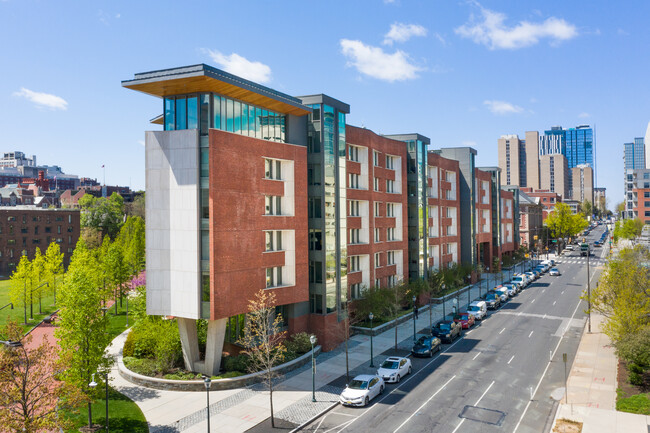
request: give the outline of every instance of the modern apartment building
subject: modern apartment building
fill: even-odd
[[[571,169],[572,183],[573,190],[572,199],[581,203],[588,200],[593,206],[594,202],[594,176],[592,167],[585,164],[581,164]]]
[[[543,136],[540,136],[540,156],[543,155],[560,153],[566,156],[568,167],[572,168],[582,164],[588,164],[594,168],[595,159],[594,134],[593,129],[588,125],[580,125],[573,128],[564,129],[560,126],[554,126],[549,130],[545,130]]]
[[[513,252],[518,248],[519,234],[519,197],[518,195],[519,187],[513,186],[504,186],[501,191],[500,204],[500,223],[501,227],[500,234],[500,241],[498,257],[502,257],[507,256],[512,257]]]
[[[44,254],[51,242],[59,243],[60,250],[64,255],[63,264],[67,267],[80,234],[80,214],[79,210],[48,209],[38,208],[31,205],[0,208],[0,276],[7,277],[15,270],[24,252],[32,260],[37,247]]]
[[[636,137],[633,142],[628,143],[624,143],[624,170],[633,169],[646,169],[646,158],[645,141],[643,137]]]
[[[177,317],[186,368],[211,375],[219,370],[223,344],[235,343],[242,334],[249,301],[259,289],[273,290],[288,333],[306,331],[316,334],[325,351],[334,347],[344,338],[343,327],[350,301],[360,297],[368,287],[389,287],[409,278],[427,278],[428,272],[455,262],[476,265],[477,250],[475,149],[449,147],[427,153],[429,139],[419,134],[380,136],[366,129],[347,125],[348,104],[324,94],[293,97],[203,64],[137,74],[123,86],[161,99],[163,114],[151,120],[164,130],[146,132],[147,313]],[[502,232],[500,243],[516,245],[517,204],[501,190],[495,203],[494,176],[480,173],[482,229],[494,228],[480,237],[492,257],[495,252],[495,224]],[[199,318],[209,321],[205,357],[199,353],[196,324]],[[495,219],[495,206],[507,219]],[[488,221],[486,210],[485,196],[492,211]]]
[[[556,203],[564,201],[563,200],[562,196],[554,192],[547,190],[534,190],[531,188],[521,188],[521,191],[530,197],[543,206],[542,213],[543,220],[545,220],[550,212],[554,209]]]
[[[628,169],[626,172],[625,197],[625,210],[623,213],[623,218],[639,218],[646,223],[650,223],[650,169],[635,169],[637,170]]]
[[[493,208],[492,199],[492,177],[491,173],[477,168],[475,170],[475,189],[476,193],[475,202],[476,213],[475,218],[475,224],[478,262],[484,267],[488,267],[492,266],[493,252],[493,235],[492,214]]]
[[[540,156],[540,189],[554,192],[560,195],[565,199],[570,197],[570,173],[567,161],[563,154],[549,154]]]
[[[516,185],[524,187],[531,187],[537,189],[540,187],[539,146],[539,133],[536,131],[528,131],[525,135],[525,140],[520,140],[517,135],[504,135],[498,141],[498,157],[499,165],[504,175],[505,185]]]
[[[543,206],[539,203],[540,197],[534,198],[522,191],[519,191],[519,202],[520,212],[519,227],[520,239],[519,243],[529,249],[534,246],[535,236],[540,234],[543,226]]]
[[[594,207],[599,209],[603,215],[607,210],[607,206],[606,187],[594,187]]]

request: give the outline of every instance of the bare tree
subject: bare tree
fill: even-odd
[[[283,319],[281,314],[277,313],[275,308],[276,298],[274,293],[261,289],[249,303],[249,311],[244,329],[244,336],[237,342],[245,347],[244,353],[250,357],[249,372],[262,372],[263,381],[269,389],[271,424],[275,429],[273,405],[273,379],[280,375],[273,371],[273,367],[279,364],[284,360],[286,349],[283,343],[286,332],[282,330]]]

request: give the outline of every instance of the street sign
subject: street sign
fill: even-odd
[[[563,362],[566,363],[567,361],[567,353],[563,353]]]

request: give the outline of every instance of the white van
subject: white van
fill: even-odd
[[[471,314],[475,317],[475,320],[483,320],[487,315],[487,305],[485,301],[473,301],[468,307],[467,312]]]

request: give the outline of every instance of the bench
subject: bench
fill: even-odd
[[[54,324],[56,317],[55,315],[48,315],[50,316],[46,316],[43,320],[44,323],[49,324]]]

